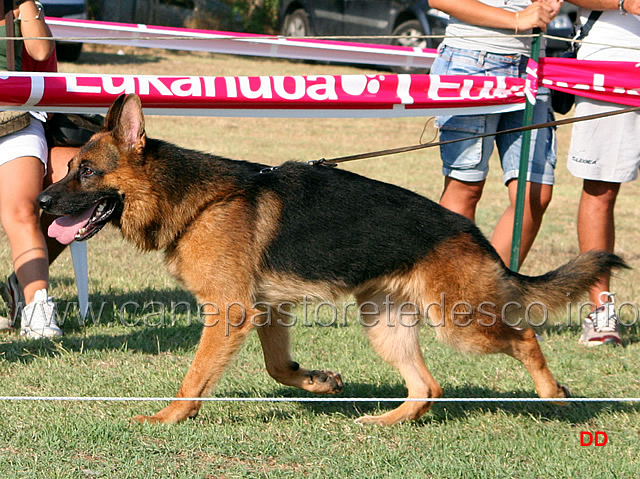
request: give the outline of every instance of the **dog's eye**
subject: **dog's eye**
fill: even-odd
[[[85,178],[88,178],[94,175],[96,173],[95,172],[92,168],[85,166],[86,167],[82,167],[80,171],[81,176]]]

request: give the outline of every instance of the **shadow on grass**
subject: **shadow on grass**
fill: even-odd
[[[68,333],[90,331],[91,326],[120,326],[129,327],[138,326],[159,327],[172,326],[183,318],[187,318],[187,311],[194,315],[198,308],[193,296],[186,291],[178,288],[161,290],[153,288],[147,288],[142,290],[127,292],[118,291],[90,294],[88,311],[84,321],[80,318],[78,301],[75,297],[72,301],[57,301],[57,314],[58,324]]]
[[[514,416],[529,415],[538,420],[554,420],[569,423],[584,423],[596,417],[604,411],[635,413],[640,412],[640,405],[635,403],[611,402],[579,402],[569,403],[565,406],[555,405],[550,403],[512,402],[513,398],[529,398],[536,397],[534,391],[497,392],[488,388],[475,386],[445,388],[443,398],[503,398],[506,402],[438,402],[416,423],[424,425],[435,423],[444,423],[454,420],[467,418],[471,412],[505,413]],[[399,406],[400,402],[347,402],[301,402],[301,406],[316,414],[338,414],[355,419],[363,415],[382,414]],[[406,396],[406,389],[401,386],[375,386],[359,383],[345,385],[345,395],[353,397],[392,398],[401,398]],[[281,388],[273,392],[273,397],[319,397],[291,388]],[[237,391],[228,395],[235,397],[247,397],[246,392]],[[278,415],[277,408],[274,407],[274,414]]]
[[[0,337],[1,340],[6,338],[6,342],[0,343],[0,357],[3,361],[27,364],[38,358],[49,357],[55,357],[72,352],[79,353],[86,351],[128,351],[154,355],[169,352],[186,352],[192,349],[199,343],[202,330],[202,326],[198,324],[178,325],[164,327],[139,327],[126,334],[89,334],[84,337],[64,337],[54,340],[26,340],[16,335]]]
[[[195,347],[199,342],[202,330],[202,325],[196,316],[197,306],[192,296],[181,289],[162,290],[148,289],[130,293],[117,292],[91,295],[88,315],[83,324],[80,319],[77,301],[57,301],[58,321],[65,334],[62,338],[51,340],[31,340],[22,338],[16,332],[0,337],[0,357],[8,362],[29,363],[36,358],[53,357],[70,352],[93,351],[135,351],[147,354],[159,354],[164,352],[187,351]],[[187,309],[192,314],[188,318]],[[111,328],[114,334],[108,334]]]

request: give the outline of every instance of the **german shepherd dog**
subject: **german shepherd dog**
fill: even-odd
[[[565,398],[569,392],[553,378],[532,329],[514,327],[507,318],[509,310],[521,315],[524,308],[537,301],[552,310],[566,306],[567,297],[583,293],[602,275],[627,266],[621,258],[604,252],[590,252],[543,276],[529,277],[510,271],[473,222],[405,189],[327,166],[288,162],[272,170],[265,165],[229,159],[184,149],[146,136],[141,101],[136,95],[120,96],[109,109],[103,131],[96,133],[70,162],[67,176],[38,196],[43,211],[61,216],[48,232],[66,242],[89,239],[110,222],[141,250],[163,250],[170,271],[202,304],[207,317],[195,357],[176,396],[195,399],[174,401],[153,416],[137,416],[138,421],[174,423],[196,416],[203,402],[196,399],[208,394],[252,328],[257,328],[268,373],[280,383],[320,394],[334,394],[343,391],[341,375],[329,371],[305,369],[291,359],[287,313],[281,306],[315,297],[325,301],[352,293],[361,307],[361,319],[373,347],[405,380],[409,398],[417,398],[381,415],[360,417],[357,422],[389,425],[422,416],[443,391],[425,365],[418,341],[418,321],[405,318],[408,302],[424,317],[429,313],[438,339],[461,351],[475,353],[505,353],[521,361],[531,375],[540,398]],[[269,311],[271,320],[258,325],[248,318],[264,318]]]

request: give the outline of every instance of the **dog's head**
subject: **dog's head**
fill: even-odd
[[[62,217],[57,219],[49,228],[49,236],[54,237],[64,245],[76,240],[85,240],[93,236],[105,225],[110,222],[119,223],[124,209],[126,190],[126,177],[136,177],[131,168],[144,163],[144,151],[146,140],[141,102],[138,96],[132,94],[127,96],[121,95],[112,105],[108,111],[103,131],[94,135],[69,163],[67,175],[63,179],[49,187],[39,195],[38,202],[45,212]]]

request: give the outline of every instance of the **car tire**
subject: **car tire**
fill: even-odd
[[[309,22],[307,14],[303,9],[298,9],[286,15],[284,21],[282,35],[289,37],[301,37],[308,36],[311,34]]]
[[[56,42],[56,52],[58,60],[68,62],[75,62],[79,57],[81,53],[83,44],[81,43],[62,43]]]
[[[419,38],[415,37],[426,35],[421,24],[418,20],[409,20],[397,26],[392,33],[393,36],[397,36],[402,38],[394,38],[391,43],[392,45],[416,48],[429,48],[432,41],[431,39]],[[392,66],[391,69],[396,73],[429,73],[429,68],[415,68],[400,66]]]

